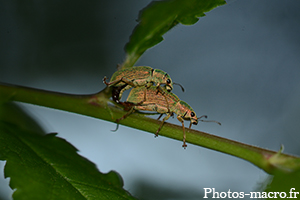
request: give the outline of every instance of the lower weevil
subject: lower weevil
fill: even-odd
[[[177,115],[177,119],[182,123],[183,133],[183,147],[186,148],[186,137],[184,124],[184,120],[190,120],[190,125],[189,127],[190,129],[192,124],[197,125],[199,119],[207,116],[202,116],[197,118],[196,114],[190,106],[185,102],[181,100],[174,94],[167,91],[164,87],[158,94],[156,86],[152,86],[147,89],[143,87],[137,87],[132,89],[128,97],[126,102],[118,102],[124,106],[126,111],[129,111],[125,115],[115,121],[118,122],[126,118],[129,115],[136,110],[141,111],[152,111],[156,112],[160,114],[167,114],[163,119],[161,124],[155,134],[157,136],[163,125],[166,120],[175,113]]]

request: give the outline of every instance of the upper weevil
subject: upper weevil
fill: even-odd
[[[179,84],[175,83],[173,83],[171,77],[165,72],[159,69],[154,69],[150,67],[146,66],[138,66],[140,67],[135,67],[119,70],[114,73],[110,80],[110,82],[106,82],[107,77],[104,77],[103,82],[108,86],[112,86],[119,89],[117,98],[113,98],[114,100],[118,102],[121,98],[124,91],[133,87],[146,86],[144,87],[148,88],[153,85],[155,85],[158,91],[161,91],[161,85],[165,85],[165,87],[167,91],[171,91],[173,88],[173,84],[177,84],[177,85],[181,86],[182,90],[184,91],[183,87]]]

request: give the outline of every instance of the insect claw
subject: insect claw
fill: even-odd
[[[112,132],[116,132],[117,131],[119,127],[119,123],[117,123],[116,128],[115,130],[111,130]]]
[[[107,77],[105,76],[104,75],[103,82],[103,83],[107,85],[108,87],[109,83],[107,83],[106,79],[107,81]]]
[[[187,146],[185,142],[184,143],[182,146],[185,150]]]

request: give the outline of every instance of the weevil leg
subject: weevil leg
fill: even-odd
[[[118,130],[119,125],[119,121],[120,121],[124,119],[129,116],[129,115],[135,111],[134,107],[137,106],[138,106],[142,105],[145,100],[144,100],[140,102],[135,104],[136,103],[126,102],[120,102],[118,103],[122,105],[123,107],[124,105],[124,110],[129,112],[127,112],[127,113],[120,118],[116,120],[117,126],[115,130],[111,130],[114,132]]]
[[[189,126],[189,129],[191,129],[192,123],[192,121]]]
[[[128,112],[120,118],[116,120],[117,125],[115,130],[110,130],[114,132],[118,130],[119,124],[119,122],[127,117],[132,113],[134,112],[134,107],[132,106]]]
[[[169,119],[169,117],[173,114],[168,113],[167,116],[164,117],[160,126],[156,132],[155,135],[155,137],[158,137],[158,134],[162,127],[165,121]]]
[[[168,111],[169,112],[170,112],[169,105],[169,103],[166,96],[164,91],[162,90],[160,85],[158,83],[157,90],[157,95],[159,91],[164,97],[167,105]]]
[[[107,80],[106,82],[107,78],[108,77],[104,76],[103,81],[104,84],[108,85]]]
[[[183,131],[183,145],[182,146],[185,150],[187,146],[186,143],[186,136],[184,124],[184,120],[181,118],[183,117],[177,116],[177,119],[182,123]]]
[[[103,83],[107,85],[108,86],[113,85],[120,82],[122,79],[114,80],[116,81],[108,82],[106,81],[107,79],[106,75],[103,79]]]
[[[159,119],[164,115],[162,114],[161,113],[157,120],[161,120]]]
[[[121,78],[111,82],[107,82],[106,80],[108,79],[105,77],[104,76],[103,81],[107,86],[114,85],[120,82],[123,82],[133,87],[136,87],[136,84],[133,83],[133,81],[128,79],[124,77]]]
[[[187,146],[186,143],[186,136],[185,131],[184,122],[182,122],[183,132],[183,144],[182,146],[185,150]]]
[[[172,113],[170,114],[170,118],[172,116],[174,119],[174,113],[172,112],[173,113],[170,112],[166,112],[168,113]],[[160,119],[163,115],[165,113],[160,114],[160,115],[157,120],[161,120]]]

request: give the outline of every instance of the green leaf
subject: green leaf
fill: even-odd
[[[270,198],[275,198],[275,195],[277,195],[277,198],[283,197],[286,195],[285,199],[286,198],[296,198],[300,197],[300,170],[295,171],[291,172],[284,172],[280,170],[278,170],[274,175],[272,181],[268,186],[265,191],[266,193],[270,195]],[[298,194],[293,193],[298,191]],[[276,192],[277,194],[274,193]]]
[[[45,135],[40,128],[29,128],[33,126],[40,127],[32,120],[28,116],[26,120],[30,126],[26,126],[22,121],[26,115],[22,111],[12,104],[6,104],[0,108],[0,160],[6,160],[5,173],[5,177],[10,177],[10,187],[16,190],[13,195],[13,199],[134,199],[130,194],[123,189],[123,182],[118,173],[112,171],[106,174],[100,173],[94,164],[83,157],[77,154],[77,149],[62,138],[57,137],[55,133]],[[3,119],[9,115],[15,116],[15,121],[11,118]]]
[[[199,17],[205,16],[204,12],[207,12],[218,6],[222,5],[226,3],[224,0],[168,0],[164,1],[153,1],[145,8],[140,12],[138,21],[139,23],[135,28],[130,38],[130,42],[126,44],[125,49],[127,56],[125,61],[122,67],[131,67],[144,52],[149,48],[157,44],[163,40],[162,35],[179,23],[186,25],[191,25],[197,22]]]

